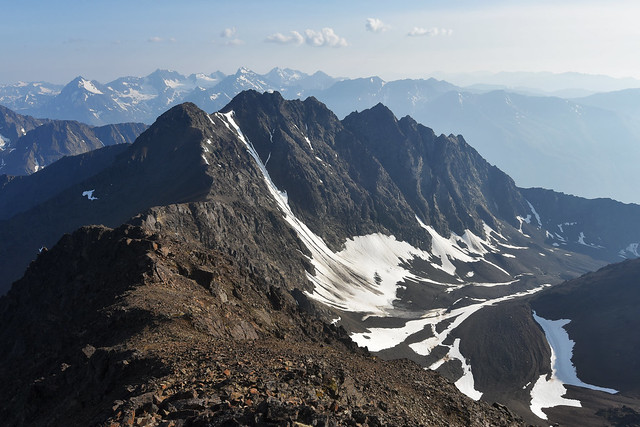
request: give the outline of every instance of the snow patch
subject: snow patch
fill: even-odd
[[[449,357],[459,360],[462,364],[463,374],[461,378],[457,380],[454,384],[461,392],[475,400],[479,400],[482,396],[482,392],[480,392],[475,389],[474,380],[470,365],[468,364],[466,359],[459,350],[460,338],[456,338],[448,353]]]
[[[88,80],[83,79],[80,81],[80,85],[87,91],[94,94],[103,94],[92,82]]]
[[[98,198],[93,196],[95,189],[91,190],[83,191],[82,193],[82,197],[84,197],[86,196],[88,200],[98,200]]]
[[[579,236],[578,237],[578,243],[584,245],[584,246],[588,246],[594,248],[602,249],[603,247],[599,245],[597,245],[590,243],[586,243],[585,240],[585,236],[584,232],[580,232]]]
[[[455,242],[454,234],[448,239],[438,234],[432,227],[425,224],[417,217],[416,218],[419,223],[430,235],[432,239],[432,246],[431,251],[434,257],[440,258],[441,265],[433,264],[436,267],[444,271],[452,276],[456,276],[456,268],[451,261],[452,259],[464,262],[475,262],[478,260],[466,254]],[[425,258],[429,259],[430,257]]]
[[[522,228],[524,223],[526,222],[528,225],[531,221],[531,215],[529,215],[525,218],[520,216],[516,216],[516,218],[519,222],[519,227],[518,231],[524,236],[528,238],[530,237],[529,235],[525,234]]]
[[[626,248],[619,251],[620,256],[626,258],[626,253],[629,253],[636,257],[640,257],[639,249],[640,243],[631,243]]]
[[[538,379],[531,392],[531,408],[532,412],[542,418],[547,419],[542,409],[562,405],[575,406],[580,407],[580,401],[567,399],[562,397],[566,392],[565,384],[615,394],[616,390],[588,384],[578,379],[575,367],[571,361],[573,350],[575,344],[563,327],[571,321],[567,319],[551,320],[544,319],[533,312],[533,317],[543,330],[546,338],[551,348],[551,360],[552,372],[549,380],[545,374]]]
[[[454,277],[458,277],[456,268],[452,261],[456,261],[467,263],[485,262],[506,275],[511,276],[508,272],[500,267],[484,258],[484,255],[493,252],[498,252],[498,250],[491,240],[491,233],[494,232],[490,227],[483,223],[488,240],[475,235],[471,230],[466,230],[461,237],[452,232],[449,238],[443,237],[434,229],[423,222],[416,216],[419,225],[429,233],[432,239],[432,246],[431,250],[433,257],[440,258],[440,265],[432,262],[432,266],[441,270]]]
[[[567,391],[562,382],[558,380],[552,375],[548,380],[546,375],[542,374],[538,379],[531,390],[531,398],[530,409],[535,415],[542,419],[547,420],[547,416],[541,409],[550,408],[558,406],[564,406],[581,407],[581,402],[578,400],[563,398]],[[554,357],[552,350],[552,362]]]
[[[168,87],[174,89],[178,87],[182,86],[182,84],[179,80],[175,80],[163,79],[164,84]]]
[[[368,346],[370,351],[375,352],[394,347],[410,336],[428,327],[432,330],[433,336],[420,342],[409,345],[417,354],[426,356],[437,346],[442,344],[452,331],[471,315],[483,307],[488,306],[504,301],[538,292],[549,285],[543,285],[537,288],[493,299],[483,300],[478,303],[452,309],[442,308],[430,310],[417,319],[407,321],[404,326],[396,328],[370,328],[365,332],[351,334],[352,340],[361,346]],[[454,319],[442,332],[436,332],[435,326],[439,323],[450,319]]]
[[[306,136],[304,136],[305,141],[307,142],[309,146],[312,151],[314,150],[312,145],[308,137]]]
[[[561,232],[562,233],[564,233],[564,231],[563,227],[566,226],[573,226],[577,225],[577,222],[564,222],[566,223],[559,224],[557,225]]]
[[[540,216],[535,209],[531,203],[527,200],[526,201],[530,208],[532,212],[532,213],[536,219],[536,220],[538,223],[539,227],[542,227],[542,224]]]
[[[0,151],[3,151],[9,146],[10,142],[9,138],[6,137],[1,134],[0,135]]]
[[[411,349],[419,355],[426,356],[435,348],[442,345],[452,332],[474,313],[484,307],[493,305],[501,302],[535,293],[551,285],[543,285],[533,289],[493,299],[468,299],[477,303],[453,309],[441,308],[430,310],[417,319],[409,320],[403,326],[395,328],[369,328],[365,332],[352,334],[350,338],[360,346],[367,346],[369,351],[376,352],[395,347],[412,335],[429,328],[432,336],[422,341],[408,345]],[[472,393],[473,385],[470,365],[458,385],[456,381],[456,386],[471,397],[476,398],[477,394]],[[461,359],[463,366],[467,365],[465,360],[459,352],[451,351],[452,346],[444,346],[450,348],[449,354],[428,367],[435,370],[453,355]],[[442,331],[438,332],[435,326],[442,322],[450,322]]]
[[[474,379],[472,374],[471,367],[467,362],[467,360],[460,351],[460,338],[456,338],[451,346],[445,345],[443,346],[450,349],[444,357],[430,366],[429,369],[434,370],[438,369],[445,361],[454,359],[460,361],[462,365],[463,375],[453,384],[463,393],[474,400],[478,400],[482,397],[482,393],[475,389]]]

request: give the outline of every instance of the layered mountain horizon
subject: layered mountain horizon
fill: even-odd
[[[241,67],[235,74],[226,75],[220,72],[183,75],[174,71],[157,70],[145,77],[123,77],[105,84],[79,76],[63,87],[39,82],[0,86],[0,103],[20,114],[52,119],[75,120],[96,126],[127,122],[151,123],[168,108],[183,102],[193,102],[206,112],[218,111],[242,90],[279,91],[286,99],[302,99],[312,95],[323,102],[339,117],[383,103],[399,116],[409,115],[419,122],[427,124],[438,133],[462,135],[488,160],[512,176],[519,186],[549,188],[587,198],[611,198],[625,202],[640,203],[632,178],[640,156],[637,141],[640,136],[637,119],[638,90],[630,89],[570,98],[553,96],[530,90],[520,90],[511,86],[463,87],[432,78],[385,81],[377,77],[345,79],[332,77],[320,71],[310,74],[286,68],[275,68],[264,75]],[[557,81],[562,82],[577,77],[557,75]],[[607,87],[618,89],[619,85],[599,86],[601,90]],[[531,82],[544,77],[531,76]]]
[[[505,403],[530,422],[568,418],[562,393],[540,403],[541,391],[561,382],[553,366],[554,345],[543,326],[545,320],[563,319],[563,310],[553,311],[543,297],[560,283],[619,260],[638,257],[640,206],[612,201],[588,200],[548,190],[519,188],[508,175],[486,161],[462,136],[439,135],[410,117],[398,118],[382,103],[340,119],[318,99],[286,100],[281,94],[243,91],[212,115],[192,103],[179,104],[164,113],[131,144],[119,144],[60,160],[31,175],[6,181],[0,191],[0,266],[3,290],[27,272],[1,301],[0,313],[7,323],[29,315],[29,299],[41,300],[47,317],[49,294],[37,295],[47,276],[60,289],[62,301],[78,304],[67,292],[90,296],[113,291],[109,298],[119,298],[126,289],[148,290],[150,282],[170,286],[195,285],[226,305],[233,294],[235,316],[248,316],[248,323],[228,323],[209,305],[170,308],[186,315],[183,326],[211,336],[253,341],[264,335],[286,337],[291,320],[269,318],[284,307],[298,307],[320,322],[342,326],[352,341],[383,358],[406,358],[442,374],[468,397]],[[579,377],[602,389],[580,388],[580,398],[574,398],[594,420],[611,419],[619,413],[596,414],[605,399],[634,407],[633,388],[614,375],[606,379],[594,372],[596,365],[629,364],[629,360],[604,357],[576,362]],[[17,363],[29,350],[31,332],[7,331],[5,363]],[[94,282],[108,270],[109,260],[119,265],[113,280],[125,287],[116,291],[111,280]],[[82,343],[105,351],[117,341],[102,339],[98,328],[94,343]],[[47,362],[33,368],[33,375],[52,375],[51,384],[59,383]],[[11,404],[33,406],[39,397],[24,393]],[[589,328],[598,310],[575,321],[576,328]],[[73,323],[74,312],[50,312],[50,317]],[[166,316],[151,306],[140,307],[140,316]],[[65,235],[90,224],[101,224],[119,231],[88,229]],[[26,189],[42,187],[39,197],[24,201]],[[60,338],[80,345],[81,330]],[[74,259],[64,270],[56,271],[56,259]],[[269,306],[254,310],[246,301],[269,301]],[[97,312],[115,309],[95,297]],[[118,395],[134,398],[144,390],[135,388]],[[615,329],[621,319],[612,319],[607,325]],[[73,409],[73,402],[57,402]],[[586,329],[575,329],[584,338]]]

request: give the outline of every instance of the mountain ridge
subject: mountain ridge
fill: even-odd
[[[210,115],[191,103],[182,104],[167,111],[131,145],[100,165],[103,169],[59,191],[43,203],[0,222],[0,241],[4,242],[1,271],[18,275],[42,245],[50,247],[65,233],[94,222],[121,228],[117,231],[83,230],[77,235],[90,252],[98,236],[118,235],[118,245],[140,245],[136,265],[121,264],[124,272],[141,268],[144,276],[171,286],[187,279],[220,300],[260,291],[247,300],[276,307],[299,307],[325,322],[344,326],[352,340],[382,358],[407,357],[442,374],[473,399],[485,398],[511,404],[530,422],[539,422],[539,412],[532,403],[538,378],[548,375],[550,352],[547,341],[521,300],[553,285],[604,265],[609,254],[592,247],[584,254],[547,240],[551,228],[556,226],[551,204],[529,199],[508,176],[484,160],[462,137],[438,135],[407,117],[398,120],[384,105],[340,120],[319,100],[287,101],[279,94],[250,91],[241,93],[223,110]],[[503,363],[512,363],[518,380],[504,386],[499,364],[490,364],[482,334],[494,329],[482,326],[502,324],[514,337],[527,336],[530,340],[513,341],[511,346],[500,341]],[[73,245],[70,249],[78,258],[78,265],[95,265],[98,272],[105,268]],[[223,286],[224,295],[216,283],[216,275],[227,269],[237,285]],[[221,328],[202,319],[191,305],[198,327],[216,334]],[[236,333],[245,338],[259,329],[242,324]],[[584,232],[585,244],[595,237],[596,223]],[[82,282],[84,274],[69,267],[69,276]],[[607,238],[624,248],[629,243],[614,235]],[[576,206],[587,211],[593,202],[580,199]],[[189,259],[171,261],[186,247]],[[153,268],[149,256],[161,261],[161,267]],[[176,248],[166,253],[160,249],[164,244]],[[71,162],[89,159],[87,155],[66,160]],[[35,174],[20,180],[27,183],[39,176]],[[621,204],[612,203],[607,209],[620,209]],[[505,312],[516,320],[505,323]]]
[[[38,171],[64,156],[79,154],[110,145],[131,143],[147,126],[140,123],[124,123],[107,125],[95,127],[71,120],[44,120],[18,114],[0,105],[0,173],[8,175],[27,175]]]

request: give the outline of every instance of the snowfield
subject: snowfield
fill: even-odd
[[[551,361],[552,371],[550,375],[541,375],[538,379],[531,392],[531,411],[542,419],[548,419],[542,409],[549,408],[562,405],[580,407],[581,403],[577,400],[567,399],[563,397],[567,390],[563,385],[571,385],[614,394],[618,392],[615,390],[588,384],[578,379],[576,369],[571,360],[575,343],[569,336],[564,327],[571,321],[567,319],[550,320],[542,318],[534,312],[533,317],[543,330],[551,349]]]
[[[82,197],[84,197],[86,196],[88,200],[98,200],[98,198],[93,196],[93,192],[94,194],[95,190],[88,190],[82,192]]]

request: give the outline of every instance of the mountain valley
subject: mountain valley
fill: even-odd
[[[133,125],[110,127],[108,133],[125,136],[123,142],[61,159],[30,175],[3,178],[0,190],[0,291],[9,293],[0,300],[4,347],[1,395],[13,425],[49,425],[73,419],[75,424],[182,421],[189,425],[235,425],[283,422],[322,425],[355,423],[373,425],[514,425],[561,421],[584,416],[586,426],[615,421],[625,407],[632,418],[640,413],[634,369],[638,354],[637,343],[618,331],[635,329],[635,259],[577,278],[610,263],[638,257],[640,206],[602,199],[590,200],[540,188],[520,189],[511,177],[485,160],[462,136],[440,135],[408,116],[399,119],[381,103],[340,118],[316,98],[289,100],[279,94],[250,90],[232,96],[211,115],[192,103],[181,103],[161,115],[148,129]],[[617,393],[568,386],[570,400],[583,403],[581,409],[552,402],[538,403],[537,392],[555,380],[554,349],[538,319],[571,319],[567,330],[576,344],[573,361],[580,379]],[[51,122],[15,114],[10,122],[29,134]],[[13,369],[29,374],[28,384],[16,385]],[[316,87],[325,88],[332,82],[322,75],[313,75]],[[86,90],[104,93],[108,90],[92,82],[82,84]],[[615,306],[627,300],[629,309],[618,312]]]

